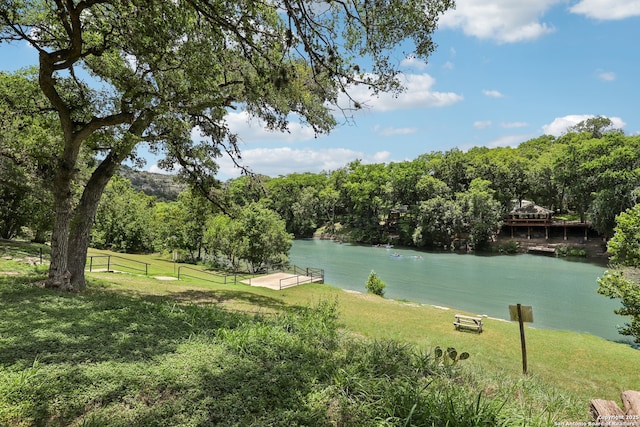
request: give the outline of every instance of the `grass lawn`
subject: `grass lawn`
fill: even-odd
[[[447,396],[444,406],[473,408],[475,420],[499,412],[499,417],[484,424],[453,422],[449,425],[492,425],[497,419],[505,425],[550,425],[570,421],[589,421],[588,404],[594,397],[619,401],[620,392],[631,389],[640,390],[640,378],[634,370],[640,362],[640,351],[587,334],[526,328],[529,376],[522,375],[519,330],[515,323],[486,318],[483,334],[456,331],[452,324],[456,311],[342,291],[329,285],[309,284],[278,291],[238,284],[221,285],[188,278],[178,281],[160,280],[155,277],[174,276],[175,264],[158,256],[126,255],[149,264],[149,275],[98,272],[87,274],[90,286],[78,296],[41,289],[35,284],[43,278],[44,268],[20,262],[19,249],[5,247],[0,264],[0,367],[0,419],[0,425],[143,425],[164,419],[182,425],[206,425],[217,411],[234,414],[235,425],[361,425],[365,417],[375,425],[399,425],[428,405],[414,403],[403,416],[395,416],[402,404],[395,403],[387,418],[369,419],[382,404],[354,403],[378,399],[393,401],[389,387],[360,378],[362,368],[351,351],[360,342],[400,343],[428,353],[438,346],[470,353],[470,358],[454,365],[462,370],[439,390],[457,390]],[[334,306],[342,344],[336,344],[330,330],[331,317],[321,313],[317,317],[301,315],[311,307]],[[466,404],[451,396],[482,396],[483,405]],[[257,409],[270,405],[278,410],[277,420]],[[392,359],[405,350],[386,348],[385,359]],[[362,350],[366,354],[382,351],[374,346]],[[282,395],[284,389],[295,390],[296,396]],[[291,401],[304,408],[292,411]],[[378,372],[375,378],[395,378]],[[283,333],[296,330],[295,338]],[[398,395],[396,378],[393,395]],[[91,250],[90,255],[107,254]],[[405,392],[415,397],[415,390]]]

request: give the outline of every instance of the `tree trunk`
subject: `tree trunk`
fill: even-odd
[[[71,275],[70,280],[71,286],[77,290],[84,289],[86,285],[84,275],[89,242],[90,233],[101,197],[106,186],[115,173],[120,163],[123,159],[110,153],[100,164],[94,172],[85,187],[80,201],[75,211],[69,234],[68,267]]]
[[[53,184],[53,195],[55,207],[55,218],[51,241],[51,260],[49,269],[48,278],[45,282],[45,287],[50,288],[54,288],[66,291],[74,290],[69,280],[71,275],[68,269],[68,262],[67,257],[69,245],[68,238],[68,232],[71,219],[71,203],[72,199],[71,184],[72,174],[69,169],[59,166],[60,171],[55,178]]]

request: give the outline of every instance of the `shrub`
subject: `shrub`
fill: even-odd
[[[384,289],[386,285],[377,275],[373,270],[372,270],[367,280],[366,285],[367,292],[380,296],[384,296]]]
[[[500,253],[513,254],[517,253],[519,249],[519,243],[515,240],[508,240],[508,241],[501,245],[500,245],[498,249]]]
[[[561,245],[557,247],[555,252],[556,256],[563,257],[586,257],[587,254],[585,249],[578,247],[571,246],[567,245]]]

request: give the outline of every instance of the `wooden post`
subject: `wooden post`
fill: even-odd
[[[517,303],[517,310],[519,322],[521,342],[523,371],[523,374],[527,375],[527,361],[526,348],[525,337],[524,324],[522,314],[521,304]]]

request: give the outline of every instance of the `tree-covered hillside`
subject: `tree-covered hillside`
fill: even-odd
[[[163,201],[168,202],[177,200],[179,194],[187,188],[185,184],[178,181],[174,175],[163,174],[137,170],[122,164],[119,171],[118,175],[130,181],[132,187],[137,190],[143,192],[147,195],[155,197],[159,201]]]

